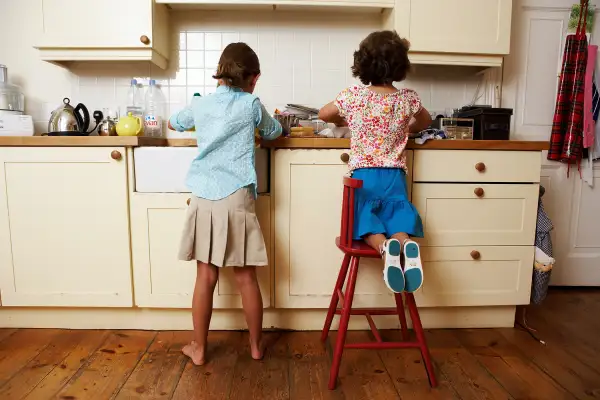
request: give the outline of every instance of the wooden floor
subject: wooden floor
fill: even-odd
[[[189,338],[189,332],[34,330],[30,329],[0,329],[0,399],[196,399],[308,399],[560,399],[600,399],[600,290],[554,290],[542,307],[528,307],[528,322],[546,344],[541,344],[521,329],[439,330],[427,331],[427,336],[440,383],[439,389],[430,390],[419,352],[411,350],[376,351],[347,350],[342,363],[339,388],[330,392],[326,388],[330,361],[327,350],[320,344],[318,332],[272,332],[267,335],[271,347],[261,363],[250,359],[247,346],[247,334],[240,332],[211,332],[211,360],[205,367],[194,367],[178,350]],[[362,340],[370,334],[366,332],[350,332],[349,340]],[[397,332],[384,332],[388,338],[397,337]]]

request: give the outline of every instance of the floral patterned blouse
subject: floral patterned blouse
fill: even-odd
[[[376,93],[364,86],[356,85],[343,90],[337,97],[334,103],[339,110],[341,116],[345,118],[351,131],[350,170],[378,167],[407,169],[404,152],[408,139],[408,125],[413,115],[421,110],[422,104],[416,92],[409,89],[402,89],[397,92],[385,94]]]

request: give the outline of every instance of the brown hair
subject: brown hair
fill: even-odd
[[[242,88],[249,83],[249,79],[260,74],[260,66],[258,58],[255,52],[245,43],[232,43],[227,46],[222,53],[219,62],[216,73],[212,78],[223,80],[225,84],[229,86]]]
[[[354,77],[358,77],[363,84],[381,85],[390,84],[404,80],[411,66],[408,56],[408,52],[410,45],[406,39],[402,39],[395,31],[378,31],[370,34],[361,42],[358,50],[354,52],[354,63],[351,69]]]

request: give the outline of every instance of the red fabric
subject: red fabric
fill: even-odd
[[[598,46],[592,45],[588,46],[584,93],[584,116],[583,139],[583,147],[588,148],[592,147],[594,143],[595,131],[595,123],[593,113],[593,80],[597,54]]]
[[[587,15],[587,0],[582,0],[581,5],[580,19],[576,34],[568,35],[566,40],[562,66],[558,89],[557,98],[550,141],[550,147],[547,158],[551,160],[560,161],[570,164],[580,162],[582,155],[584,108],[584,86],[587,57],[587,39],[585,35],[585,30]]]

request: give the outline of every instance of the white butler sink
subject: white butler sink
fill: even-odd
[[[135,192],[150,193],[186,193],[190,192],[185,183],[186,175],[190,165],[198,150],[194,147],[139,147],[134,149],[135,187]],[[257,193],[266,193],[269,189],[269,151],[265,149],[256,149],[256,157],[255,164],[258,182]]]

